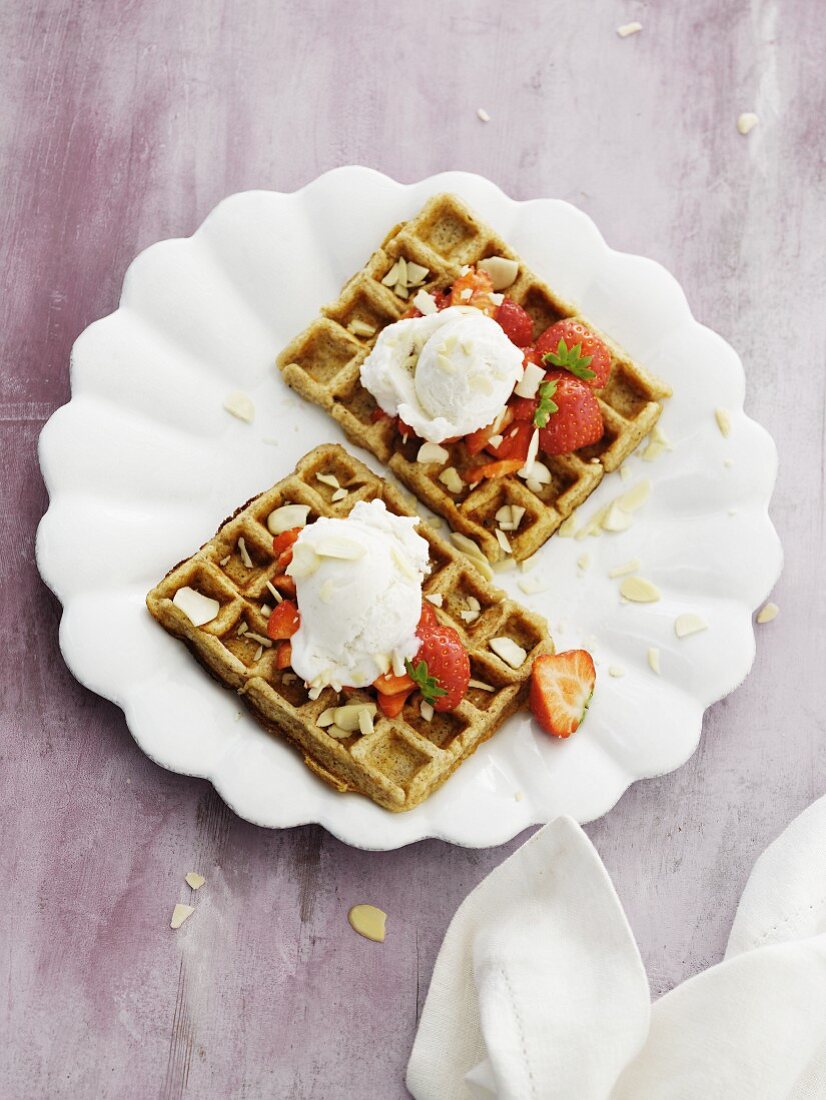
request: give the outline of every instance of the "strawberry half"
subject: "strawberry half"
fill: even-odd
[[[461,701],[466,693],[470,677],[470,666],[468,653],[457,631],[451,627],[441,624],[429,605],[423,605],[422,615],[417,630],[421,645],[413,661],[408,663],[408,672],[420,688],[423,683],[435,680],[439,693],[426,700],[431,702],[436,712],[452,711]]]
[[[566,319],[552,325],[542,333],[536,342],[535,352],[547,366],[564,368],[587,383],[591,388],[600,389],[607,384],[611,369],[611,354],[604,342],[595,334],[580,322],[572,319]]]
[[[570,650],[553,655],[542,655],[535,660],[532,669],[530,693],[530,707],[534,716],[545,731],[556,737],[567,738],[577,730],[584,719],[593,694],[596,677],[593,659],[586,650]]]
[[[599,405],[590,387],[565,370],[550,371],[539,389],[539,397],[534,422],[540,428],[539,447],[542,452],[548,455],[566,454],[599,441],[604,433],[604,425]]]

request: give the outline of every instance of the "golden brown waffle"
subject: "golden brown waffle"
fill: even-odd
[[[234,688],[261,724],[298,746],[311,770],[340,791],[358,791],[391,811],[405,811],[424,801],[483,742],[493,735],[506,718],[526,702],[533,658],[554,651],[545,620],[509,600],[479,574],[473,564],[423,522],[418,527],[430,548],[431,571],[424,583],[425,594],[442,594],[442,607],[434,607],[435,616],[457,629],[469,651],[472,678],[494,688],[490,691],[472,686],[455,711],[434,715],[429,723],[421,715],[418,693],[410,699],[398,719],[377,716],[373,733],[337,740],[315,723],[323,710],[347,702],[329,687],[314,701],[294,672],[275,668],[275,646],[266,643],[267,616],[261,605],[274,603],[267,585],[276,572],[266,517],[285,502],[310,505],[309,522],[320,516],[344,518],[358,501],[380,498],[396,514],[411,515],[402,494],[337,445],[324,445],[304,456],[291,475],[240,508],[196,554],[173,568],[147,596],[148,609],[167,631],[184,641],[196,657],[224,686]],[[217,618],[198,628],[172,601],[178,589],[187,586],[221,603]],[[508,636],[528,651],[527,659],[517,671],[502,661],[488,646],[490,638]],[[334,487],[318,480],[317,474],[332,474],[348,492],[345,500],[333,502]],[[480,614],[471,624],[461,619],[471,597],[479,603]],[[251,565],[245,564],[238,544],[240,538]]]
[[[535,552],[597,487],[605,473],[615,470],[653,428],[661,412],[660,401],[671,394],[668,386],[651,375],[531,272],[505,243],[454,195],[441,193],[430,200],[416,217],[393,228],[362,270],[346,283],[339,297],[284,350],[276,361],[287,383],[306,398],[327,410],[339,423],[350,440],[375,454],[429,507],[448,521],[452,528],[475,540],[491,562],[504,557],[495,533],[497,510],[509,503],[526,509],[518,530],[507,534],[516,560],[523,560]],[[534,339],[548,326],[563,318],[576,317],[604,339],[612,354],[613,365],[609,383],[597,392],[606,430],[601,442],[568,455],[539,458],[551,472],[551,481],[535,494],[516,475],[490,480],[452,494],[439,479],[439,473],[448,465],[460,469],[470,464],[463,444],[445,445],[451,456],[443,465],[417,463],[418,441],[412,438],[405,445],[389,420],[372,422],[376,402],[360,383],[360,366],[382,328],[398,319],[411,302],[381,282],[400,257],[425,267],[429,273],[422,285],[429,290],[451,286],[463,268],[491,256],[505,256],[520,263],[516,282],[505,293],[525,309],[534,323]]]

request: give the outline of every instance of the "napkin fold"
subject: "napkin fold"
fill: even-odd
[[[408,1068],[407,1085],[416,1100],[692,1100],[823,1100],[826,1096],[826,801],[825,797],[806,810],[757,861],[738,908],[724,961],[677,987],[651,1006],[647,982],[637,947],[609,877],[588,838],[571,819],[561,818],[543,828],[480,884],[457,910],[440,951]]]

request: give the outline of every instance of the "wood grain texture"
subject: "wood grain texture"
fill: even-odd
[[[681,771],[634,786],[608,816],[588,828],[617,886],[641,946],[655,996],[720,958],[740,892],[756,854],[826,786],[822,671],[826,660],[823,479],[826,172],[823,159],[824,31],[821,0],[699,0],[683,3],[454,0],[451,5],[211,0],[101,0],[97,3],[0,0],[0,165],[5,183],[0,238],[3,278],[0,389],[0,756],[0,1092],[5,1097],[270,1097],[308,1100],[404,1097],[403,1072],[438,945],[459,901],[520,842],[480,853],[428,842],[385,855],[350,850],[315,827],[265,833],[233,817],[204,783],[166,773],[141,756],[118,710],[77,685],[63,665],[56,642],[60,608],[37,578],[33,534],[46,502],[34,455],[41,423],[67,397],[70,344],[89,322],[115,308],[124,269],[138,251],[159,238],[190,233],[221,196],[250,187],[296,188],[330,166],[359,161],[407,181],[450,167],[480,171],[518,198],[558,195],[591,214],[612,246],[653,256],[675,272],[697,315],[740,350],[748,373],[747,408],[778,440],[782,471],[772,511],[787,552],[778,620],[759,629],[757,662],[746,684],[708,714],[701,749]],[[385,945],[358,939],[345,922],[350,904],[376,902],[390,913]],[[194,868],[207,876],[193,916],[176,934],[167,928],[173,904],[191,899],[182,875]],[[747,139],[734,129],[742,110],[756,110],[761,122]],[[634,18],[643,33],[621,41],[614,28]]]

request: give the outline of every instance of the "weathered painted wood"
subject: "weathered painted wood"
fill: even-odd
[[[140,249],[162,237],[190,233],[221,196],[248,187],[296,188],[332,165],[361,161],[408,181],[453,166],[484,173],[519,198],[550,194],[572,200],[594,217],[612,245],[660,259],[683,283],[696,314],[740,349],[749,375],[748,408],[778,439],[782,469],[773,512],[788,554],[777,622],[759,629],[756,669],[743,687],[709,713],[700,751],[680,772],[635,786],[590,832],[609,868],[637,933],[656,995],[720,958],[741,887],[756,855],[826,784],[822,671],[826,657],[823,493],[824,325],[823,20],[819,0],[705,0],[667,5],[459,0],[450,5],[202,0],[77,3],[1,1],[2,339],[0,378],[0,757],[0,1093],[10,1097],[282,1097],[296,1100],[405,1096],[402,1073],[438,944],[457,903],[517,842],[481,853],[430,842],[385,855],[350,850],[314,827],[269,834],[235,819],[204,783],[164,773],[135,749],[119,711],[76,684],[57,651],[58,605],[36,577],[32,538],[46,500],[34,457],[39,427],[67,395],[70,344],[88,323],[115,307],[125,266]],[[356,901],[375,901],[391,914],[384,946],[358,939],[346,923],[347,908]],[[193,868],[207,876],[192,919],[176,934],[167,927],[174,902],[189,898],[181,877]],[[734,129],[739,112],[754,109],[761,122],[747,139]],[[614,28],[634,18],[643,33],[621,41]]]

